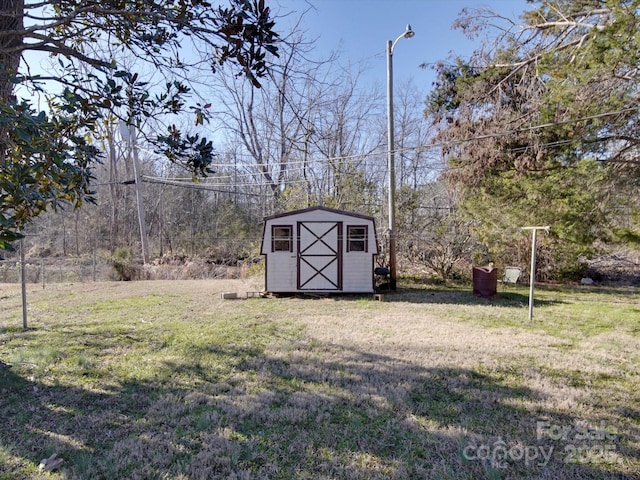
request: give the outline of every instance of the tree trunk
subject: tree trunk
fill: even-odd
[[[23,42],[23,26],[24,0],[0,0],[0,104],[5,105],[15,99],[14,92],[14,84],[13,79],[17,73],[20,62]],[[0,165],[4,164],[7,150],[6,141],[8,130],[6,127],[0,127]]]

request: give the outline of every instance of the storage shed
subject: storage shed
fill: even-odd
[[[265,217],[261,254],[265,256],[265,290],[271,293],[369,293],[374,291],[374,258],[378,253],[378,247],[374,219],[370,216],[319,206],[318,206]]]

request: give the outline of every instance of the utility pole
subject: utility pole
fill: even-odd
[[[394,48],[398,41],[403,38],[412,38],[414,35],[410,25],[407,25],[406,30],[393,41],[389,40],[386,45],[387,71],[387,110],[388,158],[388,220],[389,242],[389,285],[391,290],[396,290],[397,284],[396,238],[395,223],[395,194],[396,190],[395,167],[394,124],[393,95],[393,54]]]
[[[530,283],[529,306],[528,318],[530,322],[533,317],[534,295],[535,274],[536,268],[536,252],[537,230],[545,230],[548,234],[550,227],[548,226],[530,226],[528,227],[522,227],[522,230],[532,230],[531,264],[530,269]]]
[[[20,238],[20,256],[21,290],[22,305],[23,315],[23,329],[27,330],[28,326],[27,315],[27,307],[26,284],[26,276],[25,255],[24,238]]]
[[[129,143],[133,166],[136,192],[136,197],[142,252],[143,264],[147,264],[149,260],[148,240],[146,228],[145,212],[144,208],[142,186],[142,180],[141,169],[139,163],[138,152],[135,128],[133,124],[127,124],[121,121],[120,126],[120,131],[123,139]]]

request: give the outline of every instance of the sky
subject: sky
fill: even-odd
[[[451,53],[468,57],[478,44],[466,38],[462,32],[451,27],[462,9],[489,8],[505,16],[516,19],[525,9],[530,9],[525,0],[267,0],[273,11],[282,13],[289,11],[306,12],[303,18],[303,26],[308,32],[310,38],[318,37],[317,46],[319,53],[339,49],[343,63],[366,67],[366,79],[383,87],[386,83],[386,45],[388,40],[394,40],[405,31],[406,25],[410,24],[415,34],[414,38],[400,40],[394,49],[393,56],[394,86],[409,79],[428,88],[435,78],[434,70],[419,68],[420,63],[432,64],[448,58]]]

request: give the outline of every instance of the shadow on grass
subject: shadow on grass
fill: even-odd
[[[499,284],[496,296],[489,298],[482,298],[474,295],[472,286],[448,286],[417,285],[413,284],[409,286],[399,286],[396,291],[381,291],[377,293],[384,295],[384,302],[403,302],[425,304],[473,305],[503,307],[518,307],[527,306],[529,302],[529,290],[528,286],[519,285],[515,286]],[[599,294],[628,298],[633,295],[640,296],[640,289],[632,287],[591,286],[573,285],[537,284],[535,289],[538,294],[545,292],[559,292],[565,296],[568,292],[580,295]],[[337,301],[353,301],[371,299],[373,294],[351,294],[347,293],[321,294],[301,294],[279,294],[278,297],[293,297],[308,300],[319,300],[331,298]],[[556,299],[541,298],[534,296],[535,306],[548,306],[564,304],[569,302]]]
[[[397,301],[414,303],[441,304],[494,306],[501,307],[517,307],[528,305],[529,299],[528,293],[523,293],[512,291],[499,291],[493,298],[483,298],[475,296],[471,290],[468,291],[438,287],[425,289],[415,288],[404,288],[385,297],[385,301],[393,302]],[[535,299],[535,305],[551,305],[562,302],[547,300]]]
[[[600,433],[601,426],[610,427],[611,418],[579,418],[542,407],[544,396],[507,371],[454,368],[426,368],[397,358],[323,344],[303,342],[287,346],[280,354],[265,355],[261,349],[250,346],[193,347],[187,356],[163,362],[168,374],[162,379],[120,383],[93,390],[39,382],[21,377],[12,368],[0,371],[0,408],[4,420],[0,425],[0,479],[36,478],[37,461],[56,452],[64,459],[62,478],[145,478],[394,479],[458,479],[502,478],[627,479],[638,478],[631,472],[621,473],[627,461],[638,458],[639,429]],[[584,420],[590,428],[579,427]]]
[[[545,284],[540,285],[536,285],[536,289],[540,288],[541,289],[555,290],[565,292],[574,292],[580,294],[588,294],[590,293],[626,297],[633,295],[640,296],[640,288],[637,286],[619,286],[601,285],[597,284],[593,285],[587,285],[569,284],[565,285]]]
[[[527,306],[529,301],[529,292],[524,293],[513,290],[500,290],[493,298],[483,298],[475,296],[472,292],[471,287],[467,290],[459,288],[435,287],[403,287],[393,292],[380,292],[384,297],[384,302],[402,302],[424,304],[439,304],[506,307],[518,307]],[[347,294],[332,296],[337,301],[348,301],[370,299],[372,295],[352,295]],[[566,303],[560,300],[553,300],[534,298],[536,306],[546,306]],[[305,298],[314,298],[310,296]]]

